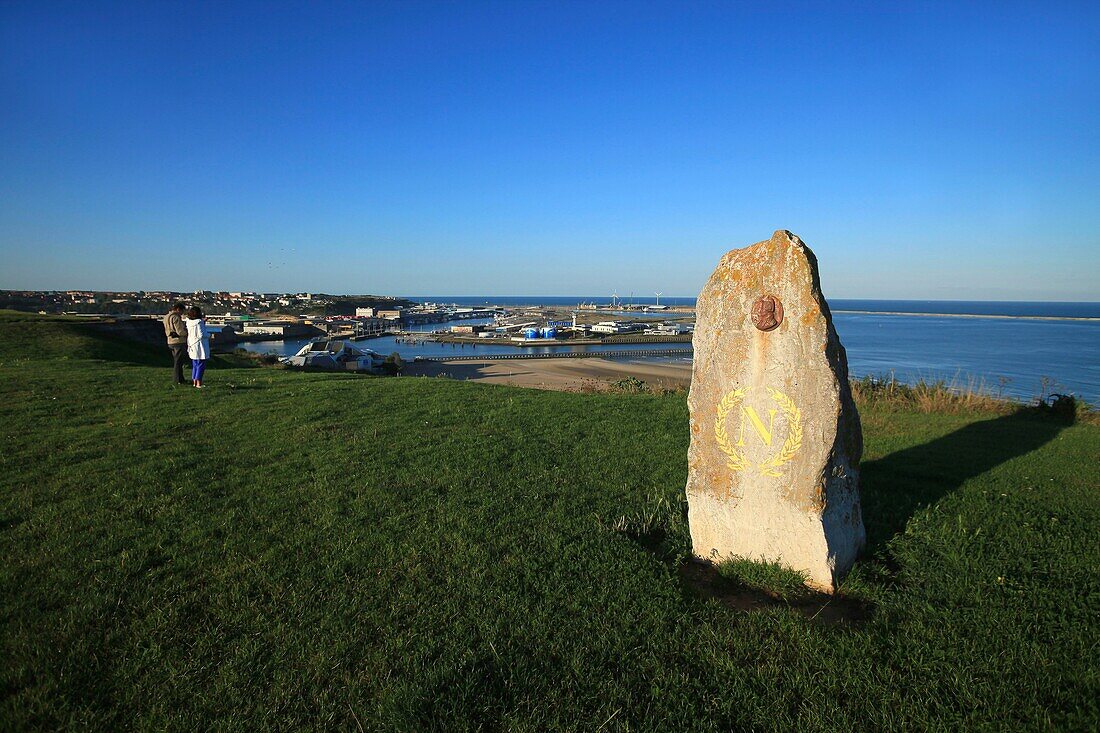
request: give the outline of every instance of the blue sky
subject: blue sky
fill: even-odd
[[[790,228],[816,249],[828,297],[1100,300],[1100,8],[1096,3],[472,3],[52,3],[7,1],[0,9],[0,288],[239,289],[412,294],[696,294],[723,252]]]

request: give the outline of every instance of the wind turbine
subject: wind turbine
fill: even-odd
[[[656,306],[660,306],[659,298],[664,293],[660,292],[655,292],[656,300]]]

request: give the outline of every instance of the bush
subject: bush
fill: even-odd
[[[635,377],[631,376],[611,383],[614,391],[630,394],[648,393],[650,391],[649,386],[646,382]]]
[[[400,375],[403,371],[404,365],[404,361],[398,352],[393,352],[383,361],[383,370],[388,374],[392,376]]]

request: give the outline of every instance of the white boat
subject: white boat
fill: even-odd
[[[308,343],[293,356],[287,358],[282,362],[290,366],[340,371],[359,371],[375,374],[382,373],[385,357],[369,349],[361,349],[343,340],[320,340]]]

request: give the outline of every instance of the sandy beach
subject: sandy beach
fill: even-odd
[[[444,362],[415,362],[406,364],[405,374],[409,376],[440,377],[563,391],[599,390],[617,381],[631,377],[644,381],[654,388],[685,388],[690,384],[691,366],[687,363],[660,363],[617,361],[593,357],[588,358],[520,359],[495,360],[491,359],[474,359]]]

